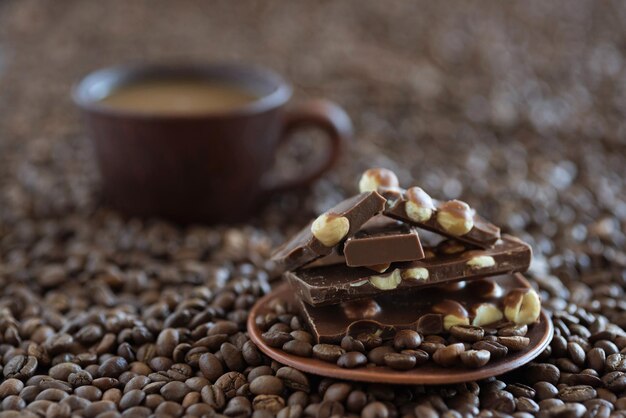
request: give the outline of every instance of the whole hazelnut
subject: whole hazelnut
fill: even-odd
[[[324,213],[317,218],[311,225],[311,231],[314,237],[318,239],[324,246],[331,247],[337,244],[348,234],[350,226],[349,220],[345,217],[330,213]]]
[[[473,211],[467,203],[457,200],[451,200],[440,205],[437,212],[437,222],[441,225],[444,230],[454,236],[461,236],[467,234],[473,227]]]
[[[431,218],[435,208],[432,198],[422,189],[419,187],[411,187],[406,192],[406,197],[407,201],[405,204],[405,211],[410,220],[416,222],[426,222]]]
[[[389,169],[383,168],[373,168],[365,171],[362,175],[359,181],[359,189],[360,193],[373,191],[377,191],[379,187],[394,188],[399,187],[399,182],[395,173]]]
[[[402,281],[402,277],[400,272],[397,268],[390,273],[383,275],[375,275],[370,277],[369,280],[370,284],[378,289],[383,290],[392,290],[397,288]]]
[[[472,323],[473,326],[482,326],[491,324],[499,321],[503,319],[503,314],[501,310],[495,305],[491,303],[482,303],[473,306],[470,310],[470,312],[473,318]]]
[[[507,319],[519,325],[527,325],[536,322],[539,318],[541,307],[541,302],[537,292],[533,289],[520,288],[511,290],[504,298],[504,314]]]

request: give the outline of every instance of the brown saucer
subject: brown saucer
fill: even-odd
[[[287,283],[283,283],[270,293],[257,301],[251,310],[248,318],[247,327],[250,337],[263,353],[282,364],[290,366],[302,371],[323,376],[342,379],[368,382],[398,384],[448,384],[479,380],[499,375],[517,368],[531,361],[544,350],[551,340],[553,333],[553,325],[548,316],[542,311],[539,323],[533,325],[526,336],[532,341],[527,349],[509,354],[502,360],[491,362],[486,366],[479,369],[453,368],[443,368],[431,363],[406,371],[397,371],[390,368],[381,366],[352,369],[343,368],[334,364],[312,358],[305,358],[289,354],[279,349],[267,346],[261,337],[262,331],[256,326],[254,318],[261,314],[270,313],[270,302],[274,299],[278,298],[289,303],[295,303],[295,295]],[[519,275],[511,276],[514,282],[512,287],[530,287],[529,283]]]

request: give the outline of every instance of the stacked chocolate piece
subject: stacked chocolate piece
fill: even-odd
[[[526,271],[531,261],[531,248],[518,238],[500,233],[500,229],[480,216],[465,202],[454,200],[443,202],[435,200],[419,187],[401,189],[395,174],[389,170],[377,168],[365,171],[359,182],[360,194],[343,201],[313,221],[275,252],[273,259],[283,265],[286,271],[284,275],[299,299],[300,311],[316,344],[338,344],[347,338],[368,335],[380,340],[394,339],[399,330],[413,330],[421,336],[460,335],[477,332],[484,336],[486,330],[507,327],[524,327],[538,321],[541,301],[531,288],[519,288],[520,279],[514,280],[512,273]]]

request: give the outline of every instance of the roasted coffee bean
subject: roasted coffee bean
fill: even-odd
[[[309,402],[309,395],[306,393],[302,391],[296,391],[289,396],[287,404],[290,405],[299,405],[303,407],[305,407]]]
[[[214,385],[218,387],[223,391],[225,396],[230,399],[236,395],[237,390],[243,386],[246,382],[245,376],[238,372],[229,372],[221,376],[216,380]]]
[[[589,367],[599,372],[603,371],[605,367],[606,358],[606,354],[602,348],[592,348],[586,355],[587,363]]]
[[[308,393],[310,389],[308,377],[303,373],[293,368],[289,367],[282,367],[276,371],[276,376],[283,381],[284,385],[292,390],[301,391]]]
[[[433,354],[432,359],[438,364],[445,367],[451,367],[457,364],[460,358],[460,354],[465,351],[464,345],[461,343],[456,343],[445,347],[440,348]]]
[[[343,416],[345,410],[341,403],[333,401],[325,401],[320,404],[317,414],[317,418],[328,418],[336,416]]]
[[[532,363],[525,367],[525,375],[530,383],[536,383],[542,381],[550,383],[555,384],[559,381],[560,376],[560,372],[558,368],[552,364],[544,363]]]
[[[515,400],[512,394],[506,391],[502,390],[494,390],[492,391],[488,391],[480,396],[481,405],[487,409],[491,409],[508,414],[512,414],[515,409]]]
[[[460,353],[460,357],[461,361],[466,367],[473,368],[477,368],[481,367],[485,365],[489,362],[491,355],[489,351],[485,350],[477,350],[471,349]]]
[[[365,352],[365,348],[362,342],[357,340],[351,336],[346,336],[342,338],[341,343],[341,348],[345,350],[346,352],[353,351],[357,351],[362,353]]]
[[[290,354],[296,355],[302,357],[312,357],[312,347],[309,343],[298,340],[287,341],[282,347],[282,350]]]
[[[144,392],[139,389],[134,389],[125,393],[122,397],[119,403],[120,410],[125,410],[133,407],[138,406],[143,402],[146,396],[145,392]]]
[[[9,395],[3,399],[0,405],[3,411],[20,411],[26,407],[26,401],[22,398],[16,395]],[[15,415],[18,416],[20,415]]]
[[[497,336],[525,336],[528,331],[528,325],[510,325],[501,328],[497,330]]]
[[[267,366],[259,366],[252,369],[248,372],[247,377],[248,382],[254,381],[253,380],[257,377],[267,375],[273,375],[274,373],[273,369],[271,367]]]
[[[263,394],[270,395],[280,395],[283,390],[283,381],[279,378],[274,376],[268,375],[264,375],[258,377],[251,381],[250,386],[250,390],[252,394],[257,395]]]
[[[168,401],[181,402],[182,400],[191,390],[185,383],[177,381],[171,381],[173,382],[166,383],[160,390],[161,395]]]
[[[429,356],[433,357],[432,356],[435,352],[441,348],[445,347],[445,344],[437,342],[424,341],[420,346],[420,350],[426,352]]]
[[[573,342],[569,342],[567,346],[568,353],[571,360],[578,366],[583,367],[585,363],[586,357],[585,351],[583,349],[578,343]]]
[[[362,343],[366,350],[370,350],[383,344],[382,337],[377,333],[373,332],[371,333],[361,333],[357,335],[356,339]]]
[[[416,358],[412,355],[393,352],[395,353],[388,353],[384,355],[384,359],[385,365],[393,369],[400,370],[408,370],[413,368],[416,364]]]
[[[503,337],[498,337],[497,341],[501,344],[505,346],[512,351],[517,351],[522,350],[527,347],[530,343],[530,339],[528,337],[514,336],[501,336]]]
[[[525,412],[535,414],[539,412],[539,406],[532,398],[521,396],[516,399],[516,412]]]
[[[626,389],[626,374],[623,372],[615,371],[607,374],[602,377],[602,381],[607,389],[611,390],[613,392],[618,392]]]
[[[158,356],[167,357],[171,356],[175,347],[179,344],[180,339],[179,334],[177,329],[171,328],[164,328],[159,334],[156,343],[156,352]]]
[[[269,331],[262,334],[262,337],[266,344],[272,347],[276,348],[280,348],[287,342],[293,340],[293,338],[290,334],[286,332],[276,331]]]
[[[507,355],[508,351],[507,347],[497,342],[493,341],[483,341],[485,340],[474,343],[472,346],[473,349],[478,350],[485,350],[489,352],[492,360],[498,360],[503,358]]]
[[[463,342],[476,342],[482,340],[484,337],[484,331],[482,328],[468,325],[456,325],[451,327],[449,331],[452,336]]]
[[[220,349],[224,362],[228,368],[233,371],[242,371],[245,369],[246,365],[242,352],[237,347],[230,343],[226,342],[221,345]]]
[[[511,393],[516,397],[525,397],[530,399],[534,398],[536,394],[536,390],[529,386],[525,385],[521,383],[513,383],[506,386],[506,390]]]
[[[81,368],[78,364],[72,363],[60,363],[50,368],[48,374],[53,378],[59,380],[68,381],[69,376],[73,373],[77,373],[83,370]]]
[[[215,355],[211,353],[205,353],[200,356],[198,361],[198,365],[203,375],[211,382],[213,382],[223,374],[224,370],[221,362],[217,359]]]
[[[354,368],[364,366],[367,362],[367,357],[363,354],[356,351],[351,351],[353,352],[348,352],[344,354],[337,360],[337,364],[341,367],[348,368]]]
[[[156,416],[181,416],[184,411],[182,405],[176,403],[171,401],[165,401],[158,405],[154,412]]]
[[[439,418],[440,416],[439,412],[434,408],[432,406],[426,405],[418,405],[414,410],[414,414],[416,417],[431,418]]]
[[[313,344],[314,340],[313,336],[310,333],[303,330],[295,330],[290,333],[290,335],[296,340],[297,340],[305,342],[311,344]]]
[[[56,389],[50,388],[51,389],[46,389],[40,392],[34,400],[46,400],[51,401],[58,402],[68,396],[68,394],[60,389]]]
[[[77,387],[86,385],[90,385],[92,383],[93,379],[90,373],[83,370],[81,370],[75,373],[71,373],[68,377],[67,380],[72,386]]]
[[[424,364],[428,361],[430,357],[428,353],[426,351],[419,349],[414,350],[410,350],[406,349],[408,350],[402,350],[401,353],[410,355],[415,358],[416,367],[417,366]]]
[[[571,386],[562,388],[558,393],[557,397],[565,402],[583,402],[587,400],[595,398],[597,393],[595,389],[590,386],[580,385],[576,386]]]
[[[325,401],[331,401],[344,402],[350,393],[352,389],[352,385],[348,383],[339,382],[331,384],[324,392],[323,399]]]
[[[102,363],[98,369],[99,375],[103,377],[110,377],[115,378],[128,369],[128,364],[126,360],[122,357],[118,356],[113,356]]]
[[[5,378],[15,378],[20,380],[24,380],[28,378],[33,375],[37,367],[38,363],[37,359],[33,356],[17,355],[9,360],[6,364],[3,369],[3,374]]]
[[[277,418],[298,418],[302,416],[303,410],[303,409],[301,405],[288,405],[279,411],[277,415]]]
[[[396,350],[400,351],[404,349],[415,349],[419,347],[421,343],[421,336],[416,331],[408,329],[404,329],[397,332],[394,337],[393,341],[393,345]]]
[[[327,344],[317,344],[312,347],[312,356],[321,360],[333,363],[335,363],[341,355],[345,353],[345,350],[339,346],[335,345]]]
[[[609,372],[618,371],[622,372],[626,372],[626,354],[616,353],[617,354],[612,354],[607,357],[605,363],[605,370]]]
[[[277,395],[258,395],[253,399],[252,406],[255,411],[261,410],[265,410],[275,415],[286,405],[284,399]]]
[[[363,409],[361,413],[361,417],[366,418],[386,418],[390,415],[387,407],[384,403],[380,402],[373,402],[366,405]]]
[[[229,401],[224,411],[224,415],[232,417],[249,416],[252,412],[252,405],[250,401],[246,398],[242,396],[236,396]]]
[[[226,404],[226,397],[222,389],[218,386],[210,384],[201,389],[201,394],[202,400],[204,403],[217,410],[221,410]]]
[[[385,355],[391,353],[396,353],[393,347],[386,345],[385,346],[381,346],[374,348],[367,353],[367,357],[370,362],[375,364],[379,366],[385,365]]]
[[[0,399],[4,398],[11,395],[15,395],[19,394],[24,387],[24,383],[17,379],[13,378],[9,378],[0,384]]]

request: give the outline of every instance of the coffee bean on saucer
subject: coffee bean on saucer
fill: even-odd
[[[330,344],[317,344],[312,347],[312,353],[313,357],[322,360],[333,363],[336,362],[339,357],[346,352],[344,349],[339,346]]]
[[[490,356],[492,360],[498,360],[504,358],[508,352],[508,348],[502,344],[498,342],[492,341],[487,341],[483,340],[475,343],[472,346],[473,349],[478,350],[485,350],[490,352]]]
[[[362,353],[365,352],[365,348],[362,342],[356,339],[351,336],[346,336],[342,338],[341,343],[341,348],[345,350],[346,351],[357,351]]]
[[[497,329],[497,336],[525,336],[528,331],[528,326],[524,324],[522,325],[511,325]]]
[[[455,365],[459,360],[460,355],[465,349],[463,343],[455,343],[438,349],[432,356],[433,360],[438,364],[445,367],[450,367]]]
[[[393,347],[386,345],[384,346],[380,346],[374,348],[367,353],[367,357],[370,362],[380,366],[386,364],[384,356],[389,353],[396,353]]]
[[[358,367],[363,366],[367,363],[367,357],[363,353],[356,351],[348,352],[339,357],[337,363],[340,367],[349,368],[354,368]]]
[[[393,369],[400,370],[408,370],[413,368],[416,364],[416,359],[414,356],[404,353],[399,353],[391,352],[384,355],[384,364]]]
[[[288,353],[302,357],[312,357],[312,348],[311,344],[303,341],[297,340],[292,340],[287,342],[282,346],[282,350]]]
[[[484,337],[484,331],[482,328],[469,325],[456,325],[451,327],[449,331],[452,336],[463,342],[474,342],[482,340]]]
[[[408,350],[402,350],[401,353],[410,355],[414,357],[416,362],[417,367],[418,366],[424,364],[428,361],[430,357],[428,353],[426,351],[419,349],[414,350],[410,350],[406,349]]]
[[[369,332],[365,333],[361,333],[355,338],[362,343],[366,350],[370,350],[381,345],[382,345],[382,339],[380,335],[374,332]]]
[[[421,343],[421,336],[415,331],[409,329],[405,329],[397,332],[394,337],[393,342],[394,348],[397,350],[409,349],[413,349],[418,348]]]
[[[466,367],[473,368],[477,368],[481,367],[485,365],[489,362],[491,355],[489,351],[485,350],[476,350],[472,349],[460,353],[460,358],[462,362]]]
[[[266,344],[272,347],[276,348],[280,348],[287,342],[293,340],[293,336],[286,332],[276,331],[269,331],[262,334],[262,337]]]
[[[514,336],[501,336],[503,337],[498,337],[497,341],[501,344],[505,346],[512,351],[517,351],[522,350],[527,347],[530,343],[530,339],[528,337]]]

